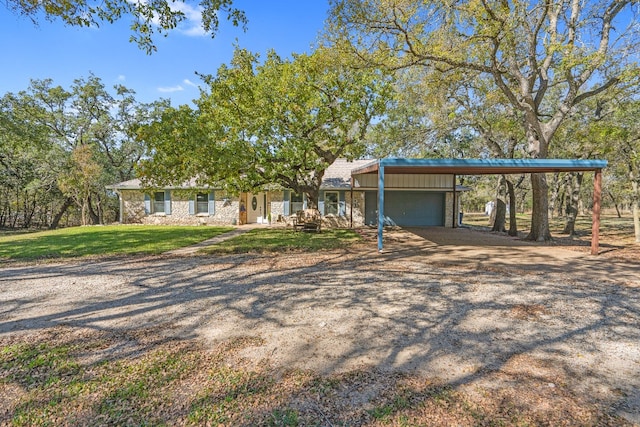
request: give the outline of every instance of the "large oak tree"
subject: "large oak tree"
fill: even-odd
[[[600,0],[588,1],[570,0],[509,2],[490,0],[466,0],[458,2],[401,0],[332,0],[330,32],[347,50],[372,66],[396,69],[415,67],[428,67],[439,72],[444,80],[460,72],[490,78],[509,104],[520,112],[531,158],[546,158],[555,133],[575,106],[594,96],[623,85],[637,84],[638,74],[637,55],[640,36],[636,19],[639,2],[631,0]],[[532,174],[533,202],[532,228],[528,238],[534,240],[550,240],[548,217],[547,182],[544,174]]]
[[[307,196],[310,204],[317,206],[319,190],[326,168],[340,157],[354,159],[364,154],[366,133],[372,120],[383,113],[389,89],[385,76],[378,72],[350,67],[331,49],[320,49],[311,54],[296,55],[290,60],[281,58],[274,52],[270,52],[262,64],[256,54],[238,48],[230,65],[222,65],[215,76],[203,76],[208,87],[197,101],[197,111],[183,105],[180,109],[167,111],[162,120],[143,129],[140,134],[152,149],[152,155],[140,168],[142,174],[151,185],[179,184],[195,177],[200,183],[224,188],[234,193],[262,188],[275,184]]]

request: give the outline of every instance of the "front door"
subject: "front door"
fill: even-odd
[[[248,193],[247,198],[247,223],[262,223],[266,222],[266,218],[265,209],[264,203],[265,193]]]

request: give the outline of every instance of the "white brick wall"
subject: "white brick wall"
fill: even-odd
[[[160,225],[165,224],[187,225],[212,224],[236,224],[239,219],[239,198],[220,191],[215,191],[215,211],[214,215],[203,214],[189,215],[189,200],[195,196],[183,191],[171,191],[171,214],[145,214],[144,203],[144,192],[137,190],[120,190],[123,210],[122,215],[122,223],[135,223]],[[345,191],[346,213],[344,217],[327,216],[322,220],[326,227],[349,227],[351,223],[351,191]],[[284,216],[283,191],[275,191],[267,193],[267,201],[270,210],[272,221],[277,221],[279,217]],[[353,227],[364,226],[364,192],[353,191]]]
[[[123,209],[122,218],[122,223],[132,223],[153,224],[157,225],[164,224],[186,225],[215,224],[232,224],[238,221],[239,205],[239,201],[237,197],[233,197],[221,191],[214,192],[215,200],[215,211],[213,215],[203,214],[193,215],[189,214],[189,202],[194,196],[182,191],[177,192],[171,191],[171,214],[167,215],[163,214],[145,214],[144,203],[144,192],[136,190],[121,190],[120,194]]]

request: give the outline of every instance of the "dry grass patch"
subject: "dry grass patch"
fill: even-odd
[[[543,315],[548,314],[548,310],[544,306],[540,304],[515,304],[509,311],[509,315],[512,317],[523,320],[535,320],[539,319]]]
[[[534,376],[530,370],[537,362],[515,358],[500,371],[481,374],[477,382],[456,387],[439,381],[405,373],[385,372],[366,367],[337,375],[325,376],[302,370],[281,371],[272,367],[267,359],[256,364],[240,357],[240,350],[265,344],[259,337],[241,337],[207,348],[198,342],[163,339],[153,330],[117,334],[90,330],[59,327],[41,333],[3,339],[0,345],[0,425],[223,425],[266,426],[349,425],[353,426],[466,425],[625,425],[623,420],[612,415],[595,404],[583,401],[571,394],[550,371],[537,365]]]

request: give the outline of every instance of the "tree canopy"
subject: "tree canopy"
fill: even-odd
[[[501,93],[506,104],[521,114],[521,128],[526,137],[529,156],[536,158],[546,158],[555,132],[577,105],[598,94],[625,86],[637,85],[640,74],[637,59],[640,36],[636,19],[638,3],[632,0],[604,0],[584,2],[569,0],[542,2],[461,1],[457,2],[398,0],[331,0],[329,35],[339,46],[358,57],[368,65],[396,70],[423,66],[438,73],[444,81],[457,82],[463,72],[467,78],[490,79],[493,89]],[[530,238],[534,240],[546,240],[550,238],[547,213],[547,183],[544,175],[534,174],[532,178],[534,208]]]
[[[137,103],[134,92],[122,86],[117,86],[110,92],[98,77],[91,75],[87,78],[76,79],[69,89],[54,85],[52,80],[33,80],[29,88],[16,94],[7,92],[0,100],[0,215],[0,227],[56,226],[67,209],[75,204],[81,211],[82,224],[103,223],[105,212],[114,211],[105,189],[106,185],[133,178],[134,167],[147,149],[135,137],[137,127],[167,106],[166,100],[150,104]]]
[[[187,14],[195,11],[201,18],[203,31],[213,36],[217,33],[220,23],[220,16],[225,16],[233,25],[245,28],[248,21],[243,10],[234,7],[233,0],[202,0],[198,3],[182,0],[174,1],[164,0],[142,1],[114,0],[103,2],[94,2],[83,0],[49,0],[45,1],[7,0],[4,4],[9,9],[15,12],[28,17],[35,23],[43,19],[52,20],[59,19],[68,25],[85,27],[98,26],[104,23],[112,23],[126,16],[131,18],[131,33],[130,40],[148,53],[155,51],[156,47],[153,41],[154,34],[166,35],[171,30],[188,18]]]
[[[290,60],[282,58],[270,51],[262,64],[257,55],[243,49],[237,49],[230,64],[221,66],[215,76],[203,76],[208,88],[197,101],[197,111],[184,106],[179,109],[167,111],[161,120],[146,128],[141,134],[152,149],[153,156],[142,164],[141,171],[144,177],[155,185],[183,182],[195,177],[200,182],[225,188],[233,192],[245,191],[276,184],[301,194],[306,193],[311,203],[316,204],[325,169],[340,156],[351,160],[365,153],[365,136],[371,122],[384,112],[389,89],[385,76],[377,71],[353,69],[331,50],[321,49],[311,54],[296,55]]]

